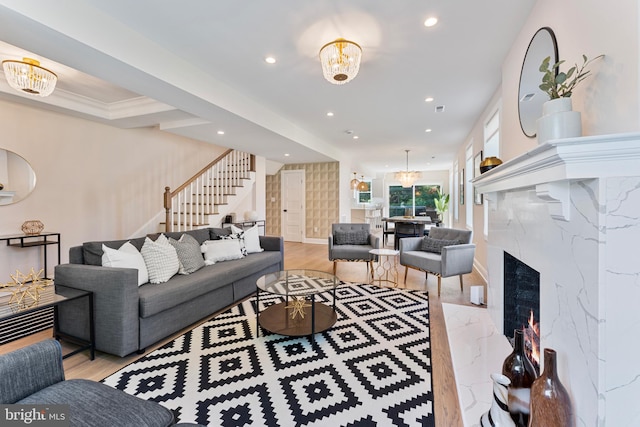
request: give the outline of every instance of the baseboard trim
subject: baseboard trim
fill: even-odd
[[[325,239],[311,238],[304,238],[303,243],[316,244],[324,244],[324,245],[328,244],[328,242],[326,238]]]

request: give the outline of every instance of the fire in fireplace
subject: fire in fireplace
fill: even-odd
[[[525,354],[532,363],[537,374],[539,375],[540,359],[540,336],[539,325],[535,321],[533,309],[531,310],[527,326],[523,329],[525,345]]]

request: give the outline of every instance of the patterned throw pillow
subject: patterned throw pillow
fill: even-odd
[[[200,245],[195,238],[188,234],[183,234],[180,238],[180,240],[176,240],[172,238],[169,238],[169,242],[176,250],[180,265],[178,273],[182,275],[186,275],[197,271],[205,265],[203,256],[200,249]]]
[[[430,238],[425,236],[422,241],[421,246],[421,250],[427,252],[437,253],[441,253],[443,247],[448,246],[461,244],[458,240],[450,240],[438,239]]]
[[[334,245],[365,245],[369,243],[369,232],[366,230],[360,230],[348,231],[338,230],[334,232]]]
[[[231,225],[231,229],[233,233],[243,233],[245,248],[247,254],[261,252],[265,250],[260,246],[260,242],[258,226],[256,224],[250,228],[244,230],[233,225]]]
[[[161,234],[155,242],[146,236],[145,241],[142,247],[141,252],[148,270],[150,283],[157,284],[166,282],[174,275],[178,272],[180,264],[176,250],[168,241],[165,235]]]

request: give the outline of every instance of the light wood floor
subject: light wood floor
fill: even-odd
[[[433,374],[435,419],[438,426],[454,427],[463,425],[458,400],[442,308],[442,302],[457,304],[470,305],[470,285],[485,285],[482,279],[476,272],[464,276],[464,291],[460,293],[458,277],[443,278],[441,296],[437,297],[437,279],[431,275],[425,284],[425,274],[409,268],[406,285],[402,280],[404,276],[404,268],[400,266],[400,287],[429,291],[430,323]],[[96,351],[96,359],[92,362],[85,353],[72,356],[64,361],[66,378],[82,378],[100,380],[142,356],[135,354],[122,358],[102,353]],[[285,242],[285,269],[299,269],[304,268],[332,272],[333,264],[328,260],[327,246],[321,245]],[[337,265],[337,276],[345,282],[367,282],[366,264],[341,262]],[[51,330],[38,333],[0,347],[0,355],[43,339],[51,337]],[[172,339],[171,337],[147,349],[147,353]],[[183,330],[175,335],[179,337]]]

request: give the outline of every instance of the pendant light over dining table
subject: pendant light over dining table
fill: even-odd
[[[368,191],[369,187],[367,183],[367,182],[364,181],[364,175],[361,175],[361,180],[357,180],[357,173],[353,172],[354,177],[353,178],[350,182],[350,188],[351,190],[364,191]]]
[[[353,190],[357,190],[360,182],[358,181],[356,172],[353,172],[354,177],[353,178],[350,182],[350,189]]]
[[[396,172],[394,178],[400,182],[403,188],[408,188],[412,187],[415,182],[422,177],[422,173],[415,171],[409,171],[409,150],[405,150],[406,154],[406,171]]]

